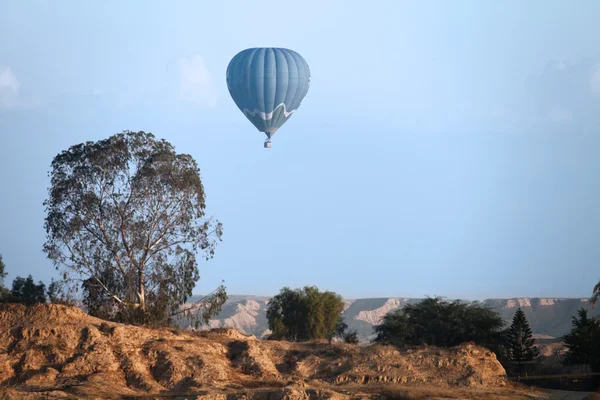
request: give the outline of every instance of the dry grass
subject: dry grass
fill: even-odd
[[[230,330],[195,333],[176,329],[150,329],[107,322],[91,317],[74,307],[48,305],[28,307],[14,305],[0,309],[0,349],[7,349],[0,353],[0,399],[26,398],[130,398],[281,399],[291,400],[380,398],[399,399],[534,399],[534,390],[509,383],[505,378],[505,371],[492,353],[480,347],[469,344],[450,349],[422,348],[399,351],[393,347],[332,344],[326,342],[296,343],[264,341]]]

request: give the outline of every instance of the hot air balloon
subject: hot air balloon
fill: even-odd
[[[310,83],[310,71],[307,63],[301,55],[294,51],[283,48],[251,48],[242,51],[233,57],[227,68],[226,79],[229,92],[237,106],[257,129],[266,134],[265,148],[271,148],[271,139],[275,133],[291,116],[298,108],[308,91]]]

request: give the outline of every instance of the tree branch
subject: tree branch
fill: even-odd
[[[193,303],[187,308],[183,308],[186,306],[182,304],[182,308],[180,310],[169,315],[169,318],[180,314],[188,311],[192,311],[195,307],[197,307],[201,305],[208,299],[221,290],[221,287],[218,287],[217,289]]]

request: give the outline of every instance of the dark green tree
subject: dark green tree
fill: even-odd
[[[344,307],[343,299],[338,295],[329,291],[321,292],[315,287],[306,287],[302,289],[292,290],[286,287],[270,300],[267,310],[267,316],[269,328],[272,332],[270,338],[277,340],[302,341],[317,339],[330,339],[335,334],[340,315],[343,311]]]
[[[373,327],[376,336],[372,341],[376,343],[397,346],[401,347],[409,345],[413,342],[413,331],[415,327],[412,323],[409,323],[409,316],[401,310],[396,310],[385,315],[381,323]]]
[[[425,344],[441,347],[449,347],[468,342],[473,342],[479,345],[485,346],[493,350],[501,343],[502,335],[501,329],[504,323],[500,315],[489,308],[482,306],[478,302],[468,303],[457,301],[447,302],[436,296],[436,298],[428,298],[416,304],[408,304],[403,308],[385,316],[381,324],[374,327],[376,337],[372,342],[400,346],[421,345]]]
[[[78,287],[80,281],[88,291],[95,291],[88,299],[88,307],[98,310],[104,309],[107,297],[116,302],[119,315],[130,322],[168,321],[171,314],[178,313],[189,297],[199,278],[196,252],[202,252],[207,260],[213,257],[217,240],[221,241],[222,227],[220,222],[205,218],[205,195],[197,162],[189,155],[176,153],[172,145],[145,132],[124,132],[96,142],[88,142],[73,146],[57,155],[51,163],[49,197],[44,203],[46,210],[45,227],[48,238],[43,248],[57,269],[63,269],[72,287]],[[225,288],[221,285],[205,302],[211,303],[207,308],[218,312],[226,297]],[[101,303],[95,305],[89,303],[97,300]],[[188,309],[188,315],[192,315],[194,309]]]
[[[330,342],[335,337],[339,338],[343,338],[343,337],[346,332],[348,328],[348,326],[345,322],[343,317],[339,316],[335,329],[331,336]]]
[[[74,305],[75,303],[68,288],[65,284],[64,280],[60,280],[56,281],[52,278],[47,290],[48,301],[53,304]]]
[[[280,340],[284,339],[294,341],[301,340],[307,336],[307,331],[305,321],[307,313],[302,291],[298,289],[294,290],[284,287],[279,294],[270,299],[266,312],[269,328],[271,331],[270,339]]]
[[[358,334],[355,330],[344,333],[342,340],[343,338],[344,343],[351,344],[357,344],[359,343]]]
[[[343,342],[351,344],[357,344],[359,340],[358,339],[358,335],[356,331],[352,330],[353,331],[348,331],[348,325],[344,321],[344,317],[340,316],[336,324],[334,332],[330,333],[329,342],[331,343],[334,337],[341,339]]]
[[[567,349],[568,349],[562,361],[563,365],[574,365],[589,366],[592,372],[600,372],[600,319],[593,317],[588,317],[588,311],[584,308],[580,308],[577,316],[572,317],[572,327],[570,332],[562,338]]]
[[[13,281],[11,293],[11,302],[19,303],[27,305],[32,305],[42,303],[46,303],[46,287],[41,281],[36,285],[31,275],[30,274],[27,278],[17,277]]]
[[[54,279],[51,279],[51,282],[48,287],[47,292],[48,300],[53,304],[58,302],[60,298],[60,290],[58,281],[54,281]]]
[[[126,322],[121,320],[117,316],[119,309],[119,304],[104,288],[104,286],[113,288],[115,292],[125,292],[122,281],[118,281],[118,274],[117,276],[111,268],[101,272],[99,278],[103,284],[99,284],[95,278],[89,278],[83,281],[82,285],[83,293],[83,303],[88,314],[102,319],[111,320],[115,320],[119,322]]]
[[[600,298],[600,280],[594,287],[592,291],[592,295],[590,299],[590,302],[593,308],[595,306],[597,302]]]
[[[3,261],[2,255],[0,253],[0,287],[4,288],[4,279],[7,275],[7,272],[5,271],[6,267]]]
[[[516,368],[517,372],[524,372],[524,368],[525,364],[534,360],[539,354],[539,350],[534,344],[535,340],[533,339],[531,330],[523,310],[519,307],[515,313],[512,323],[507,332],[506,337],[507,341],[505,345],[507,358],[511,363]]]
[[[3,261],[2,256],[0,253],[0,302],[7,301],[9,296],[10,296],[10,291],[5,287],[4,278],[8,275],[6,271],[6,267]]]

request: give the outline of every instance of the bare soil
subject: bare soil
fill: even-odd
[[[173,329],[152,329],[108,322],[89,316],[78,308],[59,305],[41,305],[29,307],[18,305],[3,305],[0,311],[0,399],[79,398],[120,398],[143,399],[175,398],[188,399],[347,399],[551,399],[548,391],[537,390],[507,381],[505,372],[493,353],[483,348],[470,344],[449,349],[423,348],[402,351],[386,346],[363,346],[320,342],[294,343],[260,340],[252,336],[245,336],[234,330],[220,330],[198,333]]]

